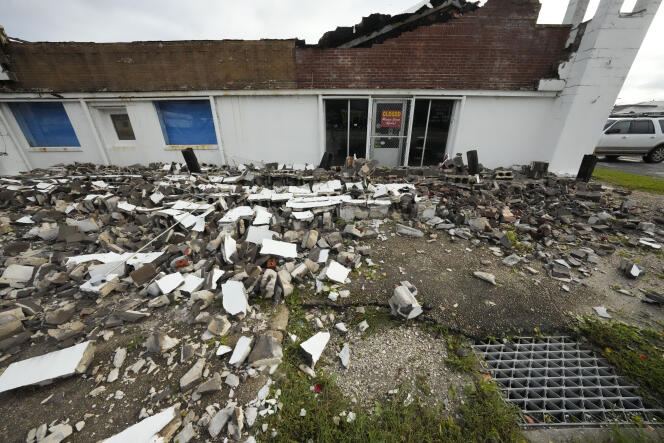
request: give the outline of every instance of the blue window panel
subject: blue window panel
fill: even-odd
[[[155,101],[155,105],[158,113],[165,141],[167,145],[203,145],[216,144],[217,142],[211,109],[209,101],[203,100],[172,100],[167,101]]]
[[[9,106],[23,133],[28,142],[31,147],[78,147],[80,144],[62,103],[58,102],[27,102],[23,103],[10,103]]]

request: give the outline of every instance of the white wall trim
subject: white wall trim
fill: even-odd
[[[516,91],[494,90],[447,90],[413,89],[340,89],[336,90],[324,89],[303,89],[285,90],[242,90],[224,91],[220,90],[188,91],[138,92],[129,93],[123,92],[66,93],[61,93],[57,96],[46,93],[26,93],[20,92],[0,93],[0,101],[17,101],[37,99],[47,101],[77,101],[81,99],[110,100],[122,100],[131,101],[169,98],[178,99],[182,97],[196,97],[207,100],[210,96],[218,97],[239,96],[288,96],[311,95],[322,95],[327,98],[355,98],[359,96],[374,96],[407,97],[414,96],[435,97],[490,96],[533,97],[551,98],[556,96],[556,92],[546,91]]]

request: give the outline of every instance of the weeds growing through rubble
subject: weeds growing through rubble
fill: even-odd
[[[637,382],[642,388],[646,396],[656,397],[659,402],[664,402],[664,331],[655,331],[651,329],[642,329],[614,320],[608,322],[584,316],[579,322],[578,333],[600,349],[602,353],[618,370],[621,374]]]
[[[519,427],[519,412],[502,400],[498,388],[493,384],[479,379],[465,388],[465,403],[457,410],[458,416],[447,413],[441,407],[431,408],[420,402],[418,397],[401,388],[397,394],[376,403],[372,410],[360,409],[345,397],[335,382],[335,378],[321,370],[325,363],[319,362],[316,377],[310,378],[299,370],[298,366],[305,362],[297,344],[285,339],[283,371],[282,377],[273,387],[273,391],[280,390],[279,403],[283,405],[278,412],[265,418],[263,422],[268,425],[268,431],[261,435],[261,440],[284,442],[312,440],[318,442],[434,442],[441,441],[452,442],[523,441]],[[291,311],[287,331],[303,339],[312,334],[313,330],[304,319],[305,312],[301,306],[301,295],[296,291],[285,299]],[[391,322],[381,311],[371,308],[364,317],[373,328],[387,327]],[[416,383],[419,391],[426,391],[427,386],[422,382]]]

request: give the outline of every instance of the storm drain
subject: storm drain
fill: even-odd
[[[475,352],[483,358],[483,363],[505,394],[506,400],[520,408],[529,419],[525,426],[534,426],[624,424],[640,421],[652,424],[664,424],[664,410],[649,408],[637,393],[638,388],[617,375],[606,360],[596,357],[592,351],[581,348],[577,342],[567,337],[552,337],[534,338],[522,337],[507,343],[490,342],[474,345]]]

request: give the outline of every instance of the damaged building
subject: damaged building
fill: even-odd
[[[278,40],[153,41],[122,43],[28,42],[0,34],[0,152],[0,175],[64,163],[85,162],[120,165],[181,160],[180,150],[192,147],[202,163],[231,164],[274,162],[317,165],[325,153],[338,165],[348,156],[370,158],[387,167],[437,165],[445,158],[476,148],[485,167],[521,165],[536,161],[549,162],[550,172],[575,174],[584,155],[592,151],[661,0],[637,0],[632,12],[620,12],[624,0],[601,0],[592,20],[583,21],[590,0],[570,0],[562,25],[537,25],[540,0],[489,0],[482,6],[461,0],[434,0],[413,11],[393,16],[374,13],[353,27],[341,27],[324,34],[315,46],[296,39]]]

